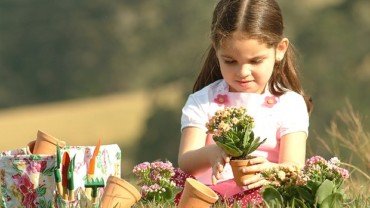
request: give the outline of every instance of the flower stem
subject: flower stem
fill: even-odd
[[[369,181],[370,180],[370,176],[368,175],[360,169],[357,167],[353,165],[347,163],[341,162],[339,163],[342,164],[346,166],[350,167],[356,170],[366,177]]]

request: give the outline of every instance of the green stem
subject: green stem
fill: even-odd
[[[342,164],[346,166],[350,167],[356,170],[366,177],[369,181],[370,180],[370,176],[368,175],[360,169],[357,167],[353,165],[347,163],[341,162],[339,163]]]

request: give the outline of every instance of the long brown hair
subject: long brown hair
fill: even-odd
[[[216,54],[216,49],[221,45],[223,40],[231,35],[235,31],[241,31],[249,38],[257,39],[269,47],[277,47],[278,43],[283,39],[283,28],[284,30],[283,20],[280,8],[275,0],[220,0],[216,6],[213,15],[211,27],[211,39],[212,43],[209,48],[200,73],[193,87],[193,93],[215,81],[223,78],[221,72],[218,60]],[[294,91],[302,95],[305,99],[308,112],[312,111],[312,101],[310,97],[306,96],[299,80],[298,73],[298,68],[296,64],[295,52],[293,47],[290,43],[283,59],[275,64],[273,72],[268,83],[270,92],[276,96],[284,94],[287,89]]]

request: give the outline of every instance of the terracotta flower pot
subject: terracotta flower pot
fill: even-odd
[[[112,207],[121,208],[128,208],[130,207],[140,200],[141,196],[140,192],[132,185],[123,179],[113,176],[109,176],[106,187],[105,187],[101,202],[101,208],[114,208]]]
[[[204,208],[209,207],[213,204],[218,200],[218,196],[212,189],[207,186],[196,180],[191,178],[187,178],[186,181],[184,189],[179,203],[178,208]]]
[[[64,147],[66,144],[65,142],[54,137],[46,133],[39,130],[37,134],[37,137],[34,145],[33,150],[31,150],[32,146],[29,146],[30,150],[32,154],[37,154],[52,155],[56,154],[56,146],[59,145],[60,147]],[[31,143],[28,145],[32,145],[32,141]]]
[[[27,151],[26,149],[27,153],[28,154],[32,154],[33,152],[36,141],[37,140],[32,140],[34,141],[29,142],[27,146]]]
[[[250,164],[250,160],[248,159],[244,160],[231,160],[230,163],[233,173],[234,177],[234,180],[238,186],[244,186],[243,181],[251,177],[257,173],[254,172],[244,173],[241,171],[241,167],[249,166]]]

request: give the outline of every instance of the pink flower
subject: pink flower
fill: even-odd
[[[39,173],[44,171],[47,166],[47,161],[29,161],[29,165],[27,167],[26,171],[29,173]]]
[[[343,179],[348,179],[349,177],[349,171],[343,168],[337,167],[334,169],[340,174]]]
[[[320,163],[322,164],[326,164],[327,162],[323,157],[319,156],[314,156],[312,157],[308,159],[307,158],[306,165],[307,166],[309,166]]]
[[[218,94],[214,99],[213,101],[218,104],[228,104],[229,102],[228,96],[225,94]]]
[[[137,175],[139,175],[146,171],[150,169],[150,163],[148,162],[144,162],[142,163],[141,163],[135,166],[133,170],[133,173]]]
[[[27,208],[32,208],[36,207],[35,200],[37,198],[37,194],[34,188],[34,186],[30,180],[27,175],[22,175],[18,174],[11,177],[14,179],[16,185],[19,189],[22,195],[24,196],[22,201],[22,205],[23,205]]]
[[[267,96],[266,95],[265,100],[263,105],[266,107],[271,108],[278,102],[278,98],[275,96]]]

